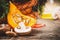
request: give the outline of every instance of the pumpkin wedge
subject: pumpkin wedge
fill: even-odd
[[[12,28],[15,28],[19,26],[17,25],[21,22],[25,22],[23,23],[27,26],[31,26],[35,24],[36,23],[36,19],[32,17],[24,15],[25,14],[22,14],[20,10],[18,10],[16,6],[11,2],[10,3],[10,8],[9,12],[7,16],[7,19],[10,26],[11,24]]]

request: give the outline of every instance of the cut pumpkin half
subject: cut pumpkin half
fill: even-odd
[[[17,25],[21,22],[25,22],[23,23],[27,26],[31,26],[35,24],[36,23],[36,19],[32,17],[28,16],[22,14],[20,10],[18,10],[16,6],[11,2],[10,3],[10,7],[9,14],[8,12],[7,19],[10,26],[11,24],[12,28],[15,28],[19,26]]]

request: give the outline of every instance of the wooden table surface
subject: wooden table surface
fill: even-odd
[[[46,26],[39,29],[36,29],[32,30],[32,31],[30,35],[22,36],[12,37],[4,36],[0,36],[0,40],[60,40],[60,20],[49,20],[39,19],[38,18],[37,23],[41,23],[46,24]]]

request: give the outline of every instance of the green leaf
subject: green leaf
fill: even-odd
[[[2,18],[6,17],[9,10],[9,2],[5,0],[1,0],[0,3],[0,18]]]

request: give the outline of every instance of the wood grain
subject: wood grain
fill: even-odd
[[[38,29],[33,29],[31,33],[31,34],[24,36],[11,37],[5,36],[0,36],[0,40],[60,40],[60,20],[49,20],[39,19],[38,18],[37,23],[41,23],[46,24],[46,26]]]

